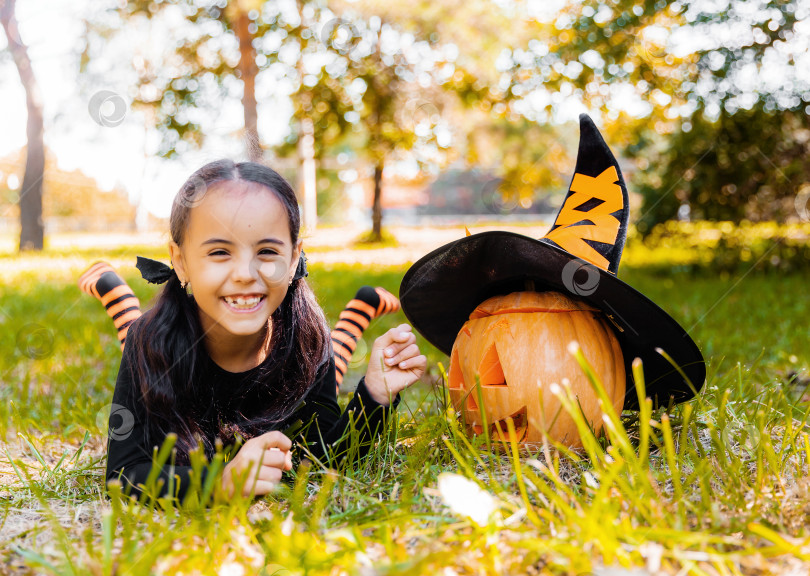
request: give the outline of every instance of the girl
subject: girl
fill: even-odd
[[[247,439],[225,466],[220,481],[226,493],[233,493],[237,478],[249,472],[241,493],[260,495],[270,492],[285,470],[290,470],[292,441],[280,431],[299,421],[304,425],[303,439],[312,458],[329,460],[345,458],[352,435],[360,450],[352,456],[364,455],[389,413],[397,408],[399,392],[417,381],[426,369],[426,357],[420,353],[410,326],[403,323],[374,341],[367,370],[346,410],[341,415],[336,396],[337,377],[325,318],[306,282],[306,262],[301,251],[299,212],[293,190],[279,174],[259,164],[221,160],[202,167],[184,184],[175,199],[170,218],[170,252],[173,269],[157,270],[154,262],[140,262],[147,279],[167,282],[153,308],[129,324],[114,395],[109,427],[107,481],[118,479],[136,493],[151,471],[153,447],[159,447],[170,432],[176,434],[176,462],[159,470],[164,496],[172,483],[175,496],[182,501],[191,483],[189,452],[200,446],[210,460],[218,442],[231,446]],[[126,298],[121,298],[122,314],[129,314]]]

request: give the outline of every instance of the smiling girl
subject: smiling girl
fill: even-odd
[[[248,473],[249,481],[242,486],[243,495],[266,495],[292,465],[292,440],[280,432],[299,420],[306,425],[302,439],[311,457],[325,460],[342,459],[348,451],[351,426],[359,428],[359,456],[382,430],[385,417],[398,405],[398,393],[418,380],[425,372],[426,358],[420,354],[410,325],[402,324],[376,339],[371,349],[369,365],[345,411],[341,414],[336,397],[337,378],[327,323],[305,279],[307,274],[299,237],[300,219],[294,191],[280,175],[261,164],[222,160],[205,165],[188,179],[175,199],[170,219],[172,269],[139,259],[147,280],[167,282],[153,307],[129,325],[113,399],[108,442],[107,481],[118,479],[136,493],[152,470],[152,453],[171,433],[176,435],[176,462],[159,470],[165,496],[173,476],[174,496],[181,500],[189,489],[191,474],[189,454],[199,447],[210,461],[219,442],[239,448],[223,469],[220,482],[226,493],[233,493],[240,475]]]

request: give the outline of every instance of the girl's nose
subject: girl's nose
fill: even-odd
[[[234,280],[242,282],[250,282],[257,278],[256,270],[257,268],[257,264],[254,259],[248,258],[240,258],[235,260],[232,276]]]

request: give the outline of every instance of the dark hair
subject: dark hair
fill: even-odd
[[[133,372],[146,409],[150,437],[159,444],[169,431],[177,434],[177,464],[187,464],[189,452],[201,443],[208,458],[216,451],[210,437],[218,436],[226,445],[233,442],[237,434],[246,439],[268,430],[289,417],[298,402],[313,384],[319,367],[326,360],[329,349],[329,331],[324,315],[304,277],[293,281],[282,303],[270,318],[270,351],[260,367],[257,379],[233,391],[228,403],[229,412],[238,415],[236,422],[220,422],[217,417],[212,390],[199,390],[195,385],[202,377],[203,334],[196,300],[188,297],[177,276],[172,275],[150,310],[131,326],[127,340]],[[191,210],[215,183],[227,181],[259,184],[276,195],[287,211],[292,243],[298,242],[300,219],[296,197],[289,183],[274,170],[257,163],[220,160],[205,165],[191,176],[176,195],[170,217],[170,230],[173,241],[182,246]]]

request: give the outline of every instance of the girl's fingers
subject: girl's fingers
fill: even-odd
[[[277,484],[278,483],[270,481],[264,480],[260,480],[255,483],[253,493],[254,496],[261,496],[266,495],[274,491]],[[246,487],[244,495],[247,496],[249,495],[248,491],[248,487]]]
[[[265,466],[270,466],[280,468],[285,464],[288,458],[291,453],[288,451],[282,451],[276,448],[271,448],[263,453],[262,464]]]
[[[403,324],[389,330],[377,339],[376,342],[383,344],[385,346],[404,342],[413,336],[413,334],[411,326],[407,324]]]
[[[393,336],[393,340],[400,343],[415,342],[416,337],[409,325],[405,324],[394,329],[395,333]]]
[[[412,327],[408,324],[403,323],[392,329],[388,331],[391,332],[398,336],[400,332],[401,333],[412,333]]]
[[[412,343],[401,350],[394,356],[386,359],[386,365],[393,366],[398,364],[405,360],[418,355],[419,354],[419,350],[418,346],[414,343]]]
[[[281,467],[266,466],[262,466],[259,472],[258,481],[264,481],[277,483],[281,480],[282,472]]]
[[[288,451],[292,445],[292,441],[280,431],[272,431],[255,438],[261,442],[261,444],[264,449],[273,448],[277,448],[283,451]]]
[[[420,356],[415,356],[402,361],[398,365],[399,368],[403,370],[410,370],[417,369],[421,368],[423,371],[426,366],[427,362],[426,356],[422,355],[418,355]]]
[[[401,354],[403,350],[414,344],[415,346],[416,338],[412,332],[408,332],[402,339],[401,341],[396,341],[386,346],[383,351],[383,356],[387,359],[392,359]],[[395,363],[388,362],[389,365]]]
[[[279,467],[258,464],[258,469],[255,465],[251,470],[245,481],[245,486],[248,487],[253,481],[273,481],[280,480],[282,471]]]

